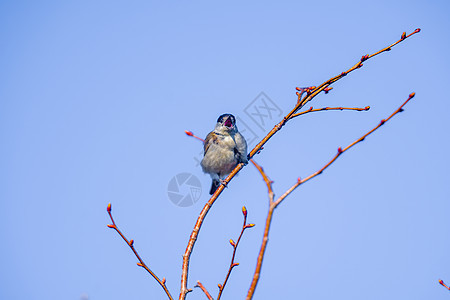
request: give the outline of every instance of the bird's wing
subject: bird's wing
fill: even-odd
[[[212,144],[216,144],[218,143],[218,139],[217,135],[213,132],[210,132],[207,136],[204,143],[204,154],[205,156],[209,148]]]
[[[238,131],[235,135],[235,141],[236,145],[235,150],[235,155],[237,151],[238,152],[240,157],[240,162],[247,163],[248,163],[247,156],[247,144],[245,139]]]

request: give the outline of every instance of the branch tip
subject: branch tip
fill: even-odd
[[[110,213],[111,211],[111,204],[110,202],[107,206],[107,212]]]
[[[110,228],[114,228],[116,227],[112,224],[107,224],[107,227]]]
[[[450,287],[446,285],[443,281],[444,280],[439,279],[439,281],[438,281],[442,286],[446,288],[450,291]]]
[[[190,131],[185,130],[185,134],[189,136],[193,136],[193,133]]]
[[[415,94],[415,92],[412,92],[409,96],[410,99],[414,98]]]
[[[246,216],[247,218],[247,210],[245,206],[242,207],[242,212],[245,218]]]

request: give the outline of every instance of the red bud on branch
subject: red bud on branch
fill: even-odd
[[[420,28],[416,28],[418,29],[415,29],[414,33],[418,33],[422,30]]]
[[[250,228],[255,226],[256,225],[252,223],[250,224],[246,224],[244,228]]]
[[[409,97],[411,99],[415,96],[415,92],[414,92],[410,94]]]
[[[135,240],[131,239],[128,244],[130,245],[128,246],[133,246],[134,242],[134,241]]]
[[[186,131],[188,130],[185,131],[186,135],[191,136],[193,136],[193,133],[190,131]]]
[[[242,207],[242,212],[245,218],[246,216],[247,218],[247,210],[245,206]]]
[[[164,276],[162,279],[162,283],[165,284],[166,282],[166,278]]]
[[[406,37],[406,32],[403,32],[401,38],[401,40],[404,40]]]
[[[341,147],[339,147],[338,150],[338,154],[341,154],[343,151]]]
[[[107,212],[111,212],[111,204],[110,202],[107,206]]]
[[[231,267],[233,268],[234,267],[239,265],[239,263],[233,263]]]
[[[112,224],[108,224],[107,227],[111,228],[115,228],[116,227]]]
[[[370,109],[370,106],[367,106],[364,108],[366,111]]]
[[[141,267],[145,266],[141,263],[139,262],[138,262],[137,265]]]
[[[362,62],[368,59],[369,57],[369,55],[367,54],[363,56],[362,56],[360,61]]]
[[[235,247],[236,247],[236,244],[235,243],[231,238],[230,241],[229,241],[232,246]]]

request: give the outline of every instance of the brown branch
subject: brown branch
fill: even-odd
[[[358,63],[346,71],[326,81],[317,87],[312,87],[307,89],[305,98],[301,99],[301,94],[298,98],[297,104],[295,106],[256,146],[252,149],[248,155],[249,158],[253,158],[253,156],[261,151],[268,140],[278,132],[292,117],[298,111],[308,102],[310,101],[322,91],[327,92],[332,88],[328,86],[339,80],[351,72],[362,67],[362,62],[383,52],[391,50],[392,47],[416,33],[420,32],[420,29],[416,29],[414,32],[408,35],[402,34],[401,39],[387,47],[371,55],[364,55]],[[184,300],[189,290],[187,287],[189,264],[191,254],[205,217],[216,200],[223,190],[225,185],[220,185],[219,187],[204,206],[199,216],[191,233],[183,258],[181,284],[179,300]],[[244,167],[243,163],[237,165],[224,181],[225,184],[229,183],[240,170]]]
[[[160,285],[164,290],[166,294],[170,300],[174,300],[173,299],[171,295],[166,286],[166,280],[164,277],[162,280],[158,278],[158,276],[153,272],[150,269],[144,262],[139,255],[133,244],[134,244],[134,240],[132,239],[128,240],[124,235],[118,228],[113,218],[111,211],[111,203],[109,203],[107,207],[107,211],[112,222],[112,224],[110,224],[106,225],[110,228],[114,229],[122,238],[127,244],[133,252],[139,261],[137,265],[145,269]]]
[[[403,111],[403,107],[415,96],[415,93],[411,93],[406,101],[386,119],[384,119],[376,126],[361,137],[353,142],[343,149],[339,147],[336,155],[318,171],[303,179],[298,178],[297,182],[275,201],[270,200],[269,210],[267,215],[263,238],[259,254],[257,259],[257,263],[253,278],[246,299],[249,300],[253,297],[258,281],[259,281],[262,264],[267,245],[269,232],[274,210],[280,203],[300,185],[306,182],[320,174],[327,168],[343,153],[365,139],[369,135],[379,128],[385,123],[398,113]],[[271,181],[269,181],[267,176],[261,167],[253,162],[263,177],[264,181],[271,192]],[[273,199],[273,196],[269,196],[270,199]],[[442,285],[443,282],[439,281]]]
[[[267,185],[269,197],[269,209],[268,214],[266,220],[262,244],[258,255],[256,268],[254,274],[250,288],[247,295],[246,299],[252,299],[257,284],[259,280],[264,256],[266,249],[268,241],[268,237],[274,210],[276,207],[274,200],[274,194],[272,189],[272,185],[273,181],[269,180],[268,177],[261,166],[259,166],[253,159],[252,162],[258,170],[262,176],[264,181]]]
[[[205,294],[208,299],[209,300],[213,300],[212,296],[211,296],[207,290],[200,281],[197,281],[197,285],[194,287],[199,287]]]
[[[370,106],[367,106],[363,108],[354,107],[356,108],[340,107],[325,107],[317,109],[313,109],[313,107],[309,107],[311,108],[307,110],[299,113],[297,113],[291,116],[291,119],[298,116],[313,112],[323,111],[338,110],[342,111],[343,110],[347,110],[364,111],[368,111],[370,108]]]
[[[360,61],[346,71],[345,71],[338,75],[329,79],[317,87],[313,87],[312,89],[307,90],[307,95],[301,101],[300,98],[296,107],[299,107],[294,112],[294,113],[308,102],[310,101],[318,94],[322,91],[326,92],[330,85],[339,80],[351,72],[362,67],[363,66],[363,62],[371,58],[384,52],[390,51],[394,46],[405,40],[415,34],[420,32],[422,29],[418,28],[408,35],[404,32],[399,40],[388,46],[370,55],[368,54],[361,57]],[[300,94],[299,98],[302,96]]]
[[[218,285],[219,289],[219,294],[218,292],[217,300],[219,300],[220,299],[222,294],[233,268],[239,265],[239,263],[235,263],[234,259],[235,259],[236,252],[240,241],[245,230],[245,229],[254,227],[256,225],[254,224],[246,224],[247,216],[247,210],[244,205],[242,208],[242,212],[244,217],[242,229],[240,234],[236,242],[234,242],[231,238],[230,240],[230,244],[231,244],[233,248],[233,252],[230,264],[230,266],[223,283]]]
[[[262,176],[264,181],[266,184],[268,189],[269,199],[270,203],[272,203],[274,198],[274,194],[273,192],[272,185],[273,181],[271,181],[265,173],[262,167],[258,164],[256,162],[254,159],[249,160],[253,163],[253,164],[258,170]]]
[[[444,280],[439,279],[439,282],[441,285],[449,290],[450,290],[450,287],[446,285],[443,281]]]

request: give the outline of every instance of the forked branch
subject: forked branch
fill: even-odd
[[[110,217],[112,224],[110,224],[106,225],[110,228],[114,229],[122,238],[127,244],[133,252],[138,260],[139,261],[137,265],[143,268],[158,282],[165,292],[167,296],[170,300],[174,300],[173,299],[171,295],[166,286],[166,280],[165,278],[161,279],[152,271],[150,269],[144,262],[139,255],[137,251],[134,246],[134,240],[132,239],[128,240],[125,236],[119,229],[116,224],[113,218],[111,211],[111,203],[109,203],[107,207],[107,211]]]
[[[227,282],[234,267],[238,266],[240,264],[235,262],[235,257],[237,249],[241,239],[244,232],[247,228],[251,228],[255,226],[255,224],[247,224],[246,221],[248,212],[244,205],[242,208],[242,212],[244,217],[243,224],[240,235],[239,236],[236,242],[235,242],[231,239],[230,238],[230,243],[233,248],[233,252],[229,268],[223,283],[222,284],[218,284],[219,290],[218,297],[217,295],[217,300],[220,300],[222,294]]]
[[[406,101],[395,111],[387,118],[380,121],[380,123],[361,137],[344,148],[339,147],[336,155],[318,171],[310,175],[304,179],[298,178],[297,182],[282,195],[277,200],[273,201],[273,192],[271,186],[271,182],[268,178],[262,167],[253,162],[262,175],[264,181],[268,187],[269,191],[269,200],[270,202],[268,214],[266,218],[266,224],[263,236],[263,240],[257,260],[257,264],[249,290],[246,299],[249,300],[253,297],[258,281],[259,281],[262,264],[267,245],[271,222],[275,208],[289,195],[300,185],[319,175],[335,161],[343,153],[347,151],[358,143],[364,140],[364,139],[383,125],[398,113],[403,111],[403,107],[415,96],[415,93],[411,93]],[[440,284],[444,284],[441,280]]]
[[[277,133],[290,119],[295,118],[297,112],[307,103],[316,97],[322,91],[326,93],[331,90],[330,85],[341,79],[351,72],[362,67],[363,66],[363,62],[381,53],[391,50],[394,46],[420,31],[420,29],[416,29],[415,31],[407,35],[403,33],[398,41],[370,55],[363,55],[359,61],[353,66],[347,70],[336,76],[331,78],[320,85],[316,87],[311,87],[302,89],[298,88],[301,93],[297,93],[298,98],[295,106],[255,147],[251,150],[248,156],[251,160],[255,154],[260,152],[269,139]],[[196,222],[189,239],[183,258],[181,284],[179,300],[184,300],[189,290],[187,287],[188,277],[189,263],[192,252],[200,230],[207,213],[223,190],[225,185],[220,185],[216,191],[204,206]],[[237,165],[224,181],[225,184],[229,183],[234,177],[244,166],[242,163]],[[305,181],[310,179],[308,177]],[[303,181],[299,180],[301,184]]]

